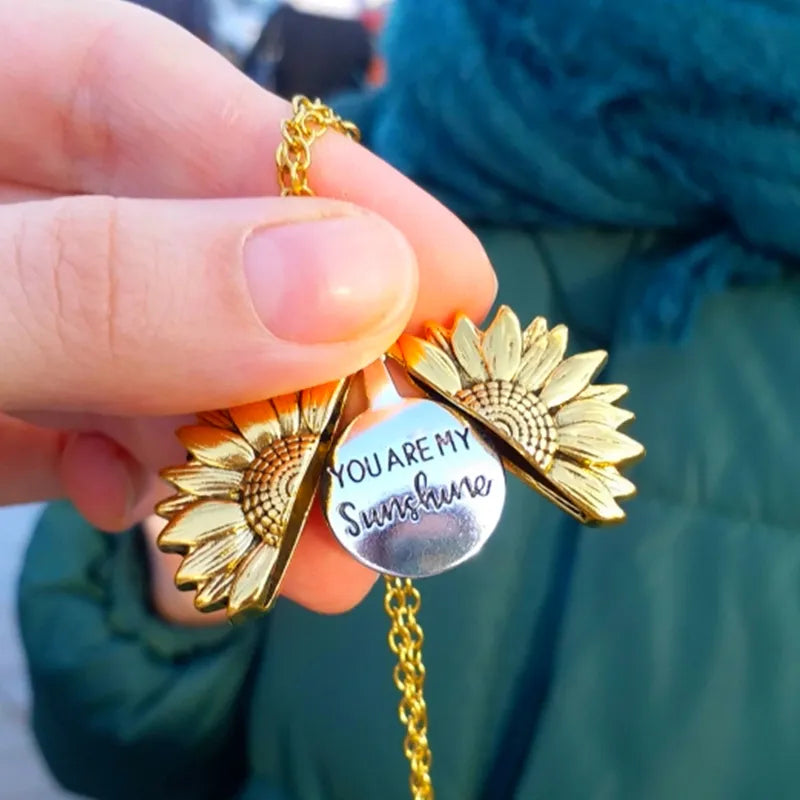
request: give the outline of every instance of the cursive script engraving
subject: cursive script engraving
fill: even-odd
[[[428,478],[425,472],[420,471],[415,476],[413,483],[413,490],[399,495],[393,495],[362,511],[358,511],[354,503],[347,501],[340,503],[337,507],[337,512],[347,524],[344,532],[355,537],[374,529],[383,529],[400,522],[408,521],[417,522],[425,512],[432,513],[453,505],[466,496],[473,499],[477,497],[487,497],[491,491],[492,481],[481,473],[472,479],[465,475],[460,481],[453,480],[446,486],[432,487],[428,485]]]

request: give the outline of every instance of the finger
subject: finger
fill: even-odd
[[[58,466],[65,442],[65,436],[59,431],[42,429],[0,413],[0,506],[11,504],[38,502],[63,496],[64,492],[58,471]]]
[[[418,271],[405,239],[380,218],[334,201],[289,199],[206,201],[145,201],[82,197],[0,206],[0,339],[4,344],[4,368],[0,376],[0,408],[76,410],[127,415],[180,413],[243,403],[314,385],[355,372],[388,348],[406,325],[416,297]]]
[[[47,190],[7,181],[0,180],[0,204],[24,202],[35,200],[51,199],[56,194],[51,190]]]
[[[105,193],[128,196],[208,197],[261,196],[277,192],[274,152],[280,138],[280,122],[290,113],[287,104],[256,86],[218,55],[175,26],[128,3],[111,3],[100,0],[42,0],[21,4],[11,0],[0,0],[0,29],[5,33],[0,55],[0,107],[15,108],[14,124],[0,124],[0,177],[68,192]],[[428,319],[443,319],[460,310],[477,319],[483,316],[494,298],[495,279],[482,247],[465,226],[434,199],[363,148],[336,134],[327,134],[314,147],[311,183],[319,195],[346,199],[379,213],[401,230],[412,245],[420,264],[420,295],[411,322],[413,327]]]
[[[7,415],[0,415],[0,506],[49,501],[67,496],[90,522],[102,530],[113,531],[124,530],[150,514],[156,502],[166,495],[165,486],[157,480],[155,472],[136,459],[115,440],[97,432],[70,432],[41,428]],[[152,444],[166,451],[164,445],[151,436]],[[169,464],[178,459],[170,458]]]
[[[121,417],[98,414],[62,412],[30,412],[15,414],[15,418],[21,419],[40,429],[77,433],[102,434],[120,445],[145,469],[155,474],[167,464],[179,463],[187,454],[175,433],[178,428],[197,423],[196,414],[175,415],[162,417]],[[351,390],[348,397],[354,397],[357,393]]]
[[[87,519],[99,529],[109,531],[125,530],[152,513],[155,504],[169,493],[165,484],[156,477],[163,465],[180,463],[185,457],[185,451],[175,435],[176,428],[195,421],[195,415],[129,418],[59,412],[38,412],[12,417],[0,414],[0,506],[45,501],[68,496]]]
[[[99,529],[110,532],[123,530],[133,523],[132,519],[138,503],[152,485],[152,481],[139,464],[117,443],[103,435],[95,433],[82,433],[69,435],[58,462],[58,475],[65,494],[85,518]]]

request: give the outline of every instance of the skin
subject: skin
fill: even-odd
[[[438,202],[358,144],[330,132],[314,145],[310,182],[319,198],[278,198],[273,156],[289,106],[250,82],[205,45],[161,18],[133,5],[103,0],[0,0],[0,107],[15,111],[0,117],[0,337],[3,366],[0,389],[0,504],[70,498],[91,523],[107,531],[121,530],[147,517],[164,490],[155,471],[184,458],[172,431],[196,410],[231,406],[306,387],[359,370],[386,350],[403,330],[417,331],[425,320],[448,321],[458,309],[480,320],[492,303],[497,285],[486,255],[473,234]],[[320,612],[340,612],[359,602],[375,578],[337,546],[317,511],[313,514],[283,586],[286,596]],[[192,624],[209,620],[192,611],[190,598],[173,590],[174,559],[152,552],[154,605],[167,618]],[[151,520],[147,528],[151,541],[158,525]]]

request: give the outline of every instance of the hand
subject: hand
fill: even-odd
[[[473,235],[441,205],[360,146],[330,132],[315,145],[311,182],[322,199],[277,198],[273,156],[289,106],[254,85],[202,43],[154,14],[115,0],[0,0],[0,108],[0,344],[0,464],[0,504],[69,497],[94,525],[113,531],[145,517],[161,489],[154,472],[184,457],[172,431],[190,412],[239,404],[317,384],[356,371],[384,351],[406,327],[451,316],[458,308],[481,318],[493,299],[496,284],[485,254]],[[374,579],[340,550],[318,516],[309,525],[285,583],[285,594],[314,609],[332,611],[354,605]]]

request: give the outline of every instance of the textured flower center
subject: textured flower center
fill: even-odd
[[[549,469],[557,448],[557,432],[555,423],[544,403],[534,394],[518,384],[502,380],[491,380],[460,390],[455,396],[464,406],[474,411],[502,433],[516,441],[533,457],[536,464],[543,470]]]
[[[311,435],[294,435],[275,441],[260,453],[245,473],[242,484],[242,508],[250,528],[272,546],[277,546],[283,534],[297,486],[297,481],[307,455],[315,446],[318,437]]]

